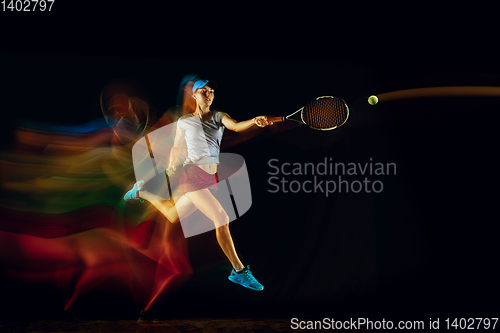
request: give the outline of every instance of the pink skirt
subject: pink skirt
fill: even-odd
[[[180,191],[185,192],[191,192],[199,190],[210,187],[210,191],[211,190],[217,191],[218,173],[210,174],[195,165],[186,165],[184,172],[179,180],[179,187]]]

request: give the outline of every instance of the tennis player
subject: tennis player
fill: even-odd
[[[170,164],[166,172],[171,175],[179,171],[178,165],[184,165],[183,173],[179,181],[179,188],[184,194],[173,204],[169,201],[144,189],[144,181],[140,180],[124,195],[124,200],[147,200],[166,216],[171,223],[179,222],[179,216],[186,216],[198,209],[215,224],[217,241],[233,267],[228,280],[253,290],[260,291],[264,289],[263,285],[258,282],[250,271],[249,266],[245,267],[237,255],[229,228],[229,218],[222,206],[211,192],[215,187],[218,181],[217,167],[219,163],[220,143],[222,139],[224,128],[237,132],[242,132],[255,126],[264,127],[273,124],[268,122],[266,116],[259,116],[249,120],[238,122],[223,112],[210,110],[214,97],[216,86],[215,82],[207,80],[198,80],[193,84],[192,96],[196,104],[195,112],[181,117],[178,121],[176,135],[171,153]],[[182,151],[184,146],[187,151],[187,156]],[[185,160],[179,162],[179,158]]]

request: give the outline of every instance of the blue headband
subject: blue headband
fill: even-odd
[[[200,88],[203,88],[206,84],[210,83],[210,86],[214,89],[216,89],[216,84],[214,81],[204,80],[199,80],[195,82],[192,89],[192,91],[194,94],[196,90]]]
[[[195,82],[193,86],[192,91],[193,93],[198,89],[203,87],[210,81],[206,80],[199,80]]]

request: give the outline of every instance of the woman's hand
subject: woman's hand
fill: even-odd
[[[167,168],[166,172],[169,177],[173,177],[171,176],[175,175],[176,171],[177,171],[177,167],[173,165]]]
[[[266,116],[258,116],[253,119],[255,124],[260,127],[264,127],[270,125],[274,124],[273,123],[268,121]]]

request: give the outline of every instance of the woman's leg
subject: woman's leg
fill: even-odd
[[[191,200],[191,201],[200,211],[214,222],[216,229],[216,234],[217,240],[221,248],[231,263],[235,270],[242,270],[244,267],[237,254],[229,229],[229,217],[219,202],[208,189],[204,189],[193,192],[186,193],[185,196]]]
[[[171,223],[175,223],[179,222],[179,216],[187,216],[196,211],[197,207],[192,203],[190,199],[183,195],[176,200],[175,205],[169,200],[166,200],[162,197],[147,191],[139,191],[139,197],[148,201],[160,211]]]
[[[205,215],[213,221],[216,227],[216,234],[217,240],[221,248],[231,263],[235,270],[242,270],[244,266],[238,256],[229,229],[229,217],[221,205],[208,189],[205,189],[187,193],[179,198],[174,204],[164,198],[147,191],[140,191],[138,196],[148,201],[167,217],[171,223],[175,223],[179,221],[179,216],[187,216],[198,209]]]
[[[216,228],[216,234],[217,240],[219,244],[223,251],[230,261],[232,265],[234,270],[240,270],[245,267],[240,260],[236,252],[229,228],[229,224]]]

